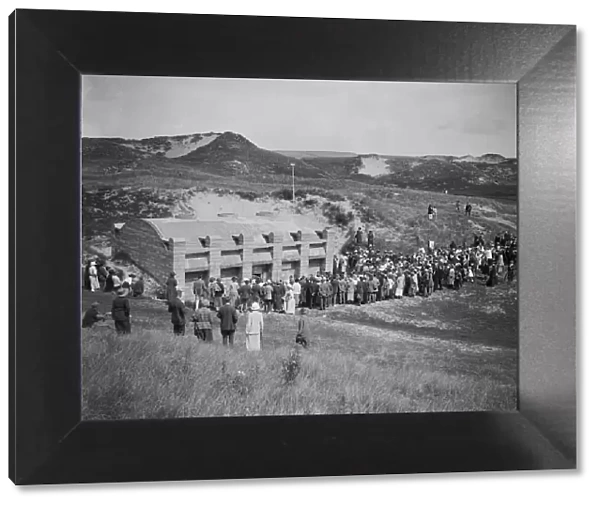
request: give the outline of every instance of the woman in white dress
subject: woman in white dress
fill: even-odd
[[[287,285],[284,299],[285,301],[285,313],[288,314],[294,315],[295,313],[295,300],[292,286],[291,285]]]
[[[404,290],[405,286],[405,276],[401,269],[397,275],[395,294],[395,298],[399,298],[403,297]]]
[[[258,302],[254,302],[251,307],[250,311],[247,315],[246,330],[246,346],[248,351],[260,351],[263,331],[264,327],[263,316],[260,310],[260,306]]]
[[[92,261],[89,268],[89,272],[91,291],[94,292],[100,289],[100,285],[98,279],[98,272],[96,266],[96,262]]]
[[[353,276],[348,279],[347,298],[347,302],[350,303],[354,303],[355,294],[356,282],[356,281]]]

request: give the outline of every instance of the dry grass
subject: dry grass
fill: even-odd
[[[322,313],[314,310],[309,317],[313,337],[309,349],[299,351],[297,374],[290,382],[289,354],[294,348],[295,317],[275,314],[267,315],[263,350],[259,353],[246,352],[241,331],[236,334],[236,347],[230,351],[221,345],[219,331],[215,329],[215,343],[199,343],[189,330],[185,337],[172,337],[165,307],[153,301],[136,301],[132,304],[134,332],[131,336],[117,337],[109,326],[83,332],[83,416],[88,419],[164,418],[240,415],[270,415],[501,410],[516,409],[516,348],[511,337],[504,346],[494,340],[492,345],[461,338],[467,331],[460,319],[449,321],[447,331],[419,326],[428,320],[421,315],[439,304],[439,311],[457,310],[464,301],[451,306],[450,294],[440,294],[437,300],[412,299],[385,302],[354,311],[342,306]],[[472,305],[474,321],[487,318],[488,325],[501,324],[506,313],[486,315],[483,304],[480,311]],[[441,315],[433,313],[426,318],[442,320]],[[100,301],[106,308],[109,299]]]

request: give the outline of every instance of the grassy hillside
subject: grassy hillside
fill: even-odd
[[[192,185],[216,177],[234,177],[253,182],[283,183],[291,179],[291,165],[295,164],[295,174],[298,179],[323,179],[325,184],[331,180],[351,184],[355,182],[375,186],[388,186],[497,198],[516,198],[517,162],[492,153],[480,157],[424,156],[407,156],[321,152],[270,151],[257,146],[242,135],[233,132],[211,133],[149,138],[138,140],[114,138],[83,139],[83,179],[91,183],[109,175],[123,181],[128,185],[137,180],[152,180],[166,176],[193,181]]]
[[[246,351],[241,330],[236,333],[237,346],[232,350],[223,349],[215,323],[215,344],[198,343],[189,327],[187,337],[172,337],[168,313],[164,304],[149,300],[132,300],[133,335],[117,338],[110,326],[83,331],[83,417],[88,419],[158,418],[237,415],[333,414],[431,411],[516,410],[517,330],[516,290],[503,287],[491,290],[479,285],[467,287],[459,293],[445,291],[427,299],[418,298],[383,302],[356,310],[340,306],[323,313],[314,310],[309,316],[311,346],[291,359],[296,317],[276,314],[266,315],[263,351],[257,355]],[[101,300],[101,311],[109,310],[110,296],[85,293],[84,308],[93,300]],[[243,317],[237,328],[243,329],[246,321]]]

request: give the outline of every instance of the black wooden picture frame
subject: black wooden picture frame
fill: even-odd
[[[10,15],[10,142],[9,165],[10,205],[10,478],[17,484],[149,481],[553,469],[576,468],[575,246],[576,242],[576,31],[575,26],[224,16],[135,13],[17,10]],[[380,415],[265,417],[112,422],[81,422],[80,301],[80,220],[81,74],[464,82],[510,82],[518,87],[519,215],[519,410],[513,413],[435,413]]]

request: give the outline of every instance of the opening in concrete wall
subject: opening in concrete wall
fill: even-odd
[[[308,272],[309,275],[313,275],[317,274],[322,271],[325,271],[325,259],[318,258],[320,259],[310,259],[309,261]]]
[[[254,265],[252,268],[252,273],[253,277],[257,278],[263,281],[268,281],[266,280],[272,279],[273,263],[267,264]]]
[[[203,281],[208,282],[209,278],[209,270],[197,270],[195,271],[186,271],[185,276],[185,281],[186,285],[191,284],[199,278],[205,280]]]
[[[285,281],[291,276],[298,278],[300,274],[300,265],[299,261],[295,261],[291,262],[282,262],[282,277]]]
[[[227,284],[231,281],[234,276],[240,281],[242,274],[242,267],[231,267],[229,268],[222,268],[220,273],[220,277],[223,283]]]

